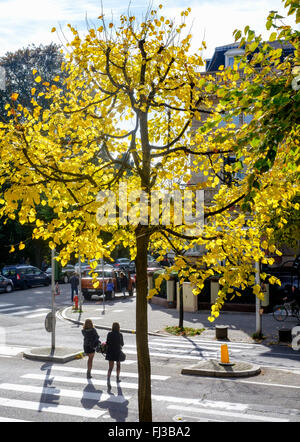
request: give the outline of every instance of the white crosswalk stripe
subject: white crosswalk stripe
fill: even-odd
[[[40,395],[42,394],[44,395],[64,397],[83,399],[97,401],[98,403],[103,402],[107,402],[122,403],[130,399],[130,395],[125,397],[122,395],[114,396],[100,392],[90,392],[84,391],[84,392],[77,390],[64,389],[53,387],[39,387],[31,385],[26,385],[6,383],[0,383],[0,390],[16,391],[21,392],[36,393]]]
[[[278,416],[274,417],[262,415],[247,413],[238,413],[230,411],[230,412],[222,410],[217,407],[214,407],[214,410],[197,407],[191,407],[181,406],[181,412],[194,412],[200,415],[207,415],[214,416],[220,418],[220,417],[227,418],[234,420],[238,419],[242,421],[248,421],[269,422],[289,422],[289,419],[278,418]],[[170,405],[166,408],[174,410],[178,410],[178,406]]]
[[[16,356],[16,355],[25,351],[29,349],[27,347],[23,347],[6,345],[0,345],[0,355],[1,357],[5,356],[9,357],[12,356]]]
[[[51,310],[48,308],[36,308],[31,306],[25,305],[21,306],[17,306],[13,304],[1,304],[0,309],[0,314],[4,314],[12,316],[22,316],[29,319],[39,317],[46,316],[46,314]]]
[[[75,367],[64,367],[57,365],[51,365],[50,367],[49,365],[49,369],[56,371],[63,371],[79,373],[85,373],[87,369]],[[165,376],[157,375],[152,374],[151,377],[154,380],[158,380],[165,381],[170,378],[169,376]],[[93,369],[93,374],[96,375],[105,375],[107,374],[107,370],[105,370]],[[138,373],[136,372],[125,372],[125,376],[127,377],[134,378],[138,378]],[[44,368],[46,371],[47,367]]]
[[[98,418],[107,412],[104,410],[86,409],[72,406],[67,406],[54,403],[49,403],[30,401],[20,400],[16,399],[0,398],[0,406],[18,408],[40,412],[71,415],[81,417],[94,418]]]
[[[81,378],[73,376],[53,376],[51,375],[49,379],[50,379],[52,383],[55,382],[61,382],[67,384],[86,384],[87,382],[86,378]],[[30,374],[31,373],[21,376],[25,379],[44,380],[46,376],[39,374]],[[138,384],[136,383],[122,382],[122,388],[125,388],[137,390],[138,388]],[[97,379],[93,378],[93,385],[98,386],[107,386],[107,380],[105,379]],[[112,380],[111,383],[112,387],[118,387],[118,386],[117,382]]]

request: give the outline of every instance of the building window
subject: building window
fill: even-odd
[[[226,52],[225,53],[225,68],[228,67],[233,67],[234,63],[234,59],[236,56],[240,56],[244,54],[244,50],[240,48],[233,48],[235,49],[231,49]]]

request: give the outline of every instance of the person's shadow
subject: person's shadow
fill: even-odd
[[[111,395],[110,399],[106,401],[99,404],[100,408],[105,407],[110,414],[111,418],[118,422],[125,422],[128,415],[128,406],[129,402],[123,395],[121,387],[119,383],[117,383],[117,395],[113,394],[111,386],[107,388],[107,392]]]
[[[106,410],[110,414],[111,418],[118,422],[125,422],[128,415],[128,406],[129,402],[123,395],[122,390],[119,384],[117,384],[117,396],[111,392],[112,387],[107,387],[107,393],[100,389],[96,389],[91,379],[89,379],[87,384],[83,391],[83,395],[81,401],[82,406],[86,409],[91,409],[97,406],[101,409]]]

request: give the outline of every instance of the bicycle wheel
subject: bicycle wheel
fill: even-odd
[[[283,305],[277,305],[279,306],[275,306],[273,310],[273,315],[274,319],[281,322],[285,320],[288,316],[288,312],[285,306]]]

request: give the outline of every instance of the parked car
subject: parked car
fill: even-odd
[[[92,268],[89,263],[88,260],[85,260],[80,266],[81,270],[81,274],[88,274],[92,269]],[[74,268],[76,273],[79,274],[79,265],[80,264],[76,263]],[[105,261],[104,260],[104,266],[106,267],[110,267],[108,268],[113,269],[113,266]],[[98,264],[100,268],[102,265],[102,263],[97,261],[97,266]],[[96,261],[94,258],[91,262]]]
[[[154,269],[152,268],[159,269],[161,268],[161,267],[160,263],[154,259],[151,255],[148,255],[148,269]],[[132,273],[135,273],[136,271],[135,261],[133,260],[134,261],[130,261],[129,266],[128,264],[127,270]]]
[[[62,268],[61,271],[61,275],[59,281],[61,283],[68,283],[72,275],[75,271],[75,266],[69,264]],[[51,281],[52,273],[52,268],[50,267],[48,267],[46,271],[46,272],[50,279]]]
[[[15,288],[25,289],[33,286],[42,285],[48,286],[51,281],[47,273],[43,272],[38,268],[30,265],[19,264],[15,265],[10,265],[3,267],[2,271],[2,275],[9,279],[11,279],[13,283]]]
[[[120,269],[127,270],[131,261],[127,258],[119,258],[114,261],[113,266],[116,270],[122,270]]]
[[[3,291],[8,293],[14,290],[14,285],[12,280],[5,277],[1,275],[0,276],[0,291]]]
[[[91,275],[82,275],[81,281],[82,295],[86,300],[90,300],[93,294],[98,295],[98,296],[103,294],[103,281],[104,283],[104,294],[107,295],[107,284],[110,278],[113,283],[115,288],[115,292],[120,291],[119,282],[119,276],[117,272],[109,266],[104,266],[104,274],[102,266],[98,266]],[[126,272],[127,282],[128,282],[127,289],[129,296],[132,296],[135,285],[135,280],[130,274]],[[93,273],[97,273],[97,280],[99,283],[98,287],[95,288],[93,284]],[[111,296],[114,297],[114,292]]]

